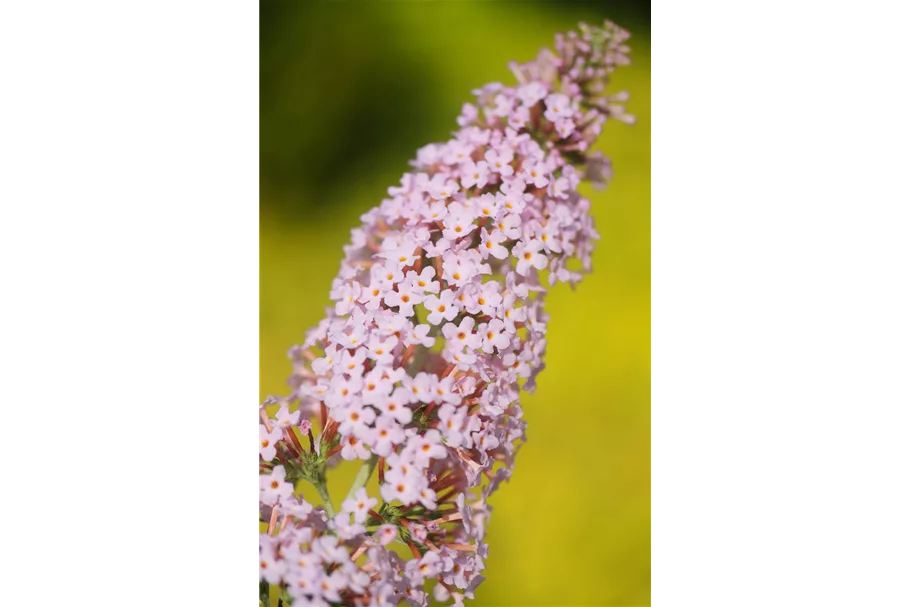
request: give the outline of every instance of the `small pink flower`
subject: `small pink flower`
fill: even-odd
[[[343,459],[350,461],[356,459],[360,459],[365,460],[369,458],[369,453],[363,440],[353,434],[342,438],[341,442],[342,448],[340,454]]]
[[[399,335],[409,323],[408,319],[400,314],[389,310],[380,310],[374,314],[373,321],[375,324],[375,331],[378,335],[386,337],[395,336]]]
[[[547,89],[541,82],[533,82],[526,85],[520,86],[517,91],[517,96],[525,106],[530,107],[534,105],[547,95]]]
[[[372,281],[368,286],[362,289],[358,302],[363,304],[367,310],[377,310],[383,298],[389,289],[379,281]]]
[[[446,281],[453,285],[461,287],[466,284],[479,273],[481,269],[476,261],[473,257],[477,256],[477,261],[480,261],[480,255],[476,250],[469,251],[457,252],[447,251],[443,256],[443,276]]]
[[[575,122],[569,118],[559,118],[555,124],[555,128],[561,139],[565,139],[575,132],[576,126]]]
[[[355,350],[346,350],[342,353],[338,368],[343,372],[353,376],[358,376],[362,375],[365,361],[367,356],[367,352],[365,348],[358,348]]]
[[[286,570],[287,565],[284,559],[278,559],[275,555],[275,549],[272,541],[267,541],[261,537],[260,544],[260,577],[264,579],[271,584],[279,584]]]
[[[429,392],[429,397],[432,402],[443,403],[457,404],[461,402],[461,396],[453,390],[454,381],[452,377],[445,377],[437,381],[430,375],[433,384]]]
[[[526,129],[530,120],[530,109],[526,106],[519,106],[509,115],[508,122],[509,126],[514,129],[519,130]]]
[[[387,398],[392,393],[394,386],[394,382],[387,377],[387,368],[382,366],[377,366],[366,375],[364,379],[360,402],[365,405],[370,405],[377,406]],[[370,423],[371,419],[366,423]]]
[[[439,200],[443,200],[451,197],[459,191],[458,185],[453,179],[447,179],[444,173],[437,173],[428,185],[428,192],[432,198]]]
[[[343,435],[348,435],[352,434],[358,437],[363,437],[367,435],[371,423],[376,419],[376,414],[370,406],[364,407],[355,402],[345,406],[333,413],[333,417],[339,420],[340,424],[337,430]]]
[[[260,501],[265,504],[272,505],[276,503],[279,499],[289,497],[294,489],[291,483],[285,481],[285,469],[283,465],[277,465],[268,475],[260,475]]]
[[[359,284],[351,282],[344,285],[339,293],[339,297],[335,305],[335,311],[337,315],[345,315],[351,312],[354,307],[359,296],[361,287]]]
[[[513,256],[518,260],[516,271],[523,276],[528,274],[529,268],[533,267],[538,270],[542,270],[546,267],[547,261],[547,257],[539,252],[543,249],[543,243],[535,238],[526,243],[521,241],[517,243],[513,250]]]
[[[417,485],[418,478],[417,473],[408,475],[397,473],[395,467],[386,474],[386,482],[380,488],[381,495],[386,502],[391,502],[397,500],[404,504],[408,504],[414,502],[417,498],[419,489]]]
[[[414,315],[414,306],[423,302],[424,298],[423,294],[409,289],[407,284],[402,283],[398,291],[393,290],[388,292],[384,298],[384,303],[390,307],[398,307],[398,313],[407,318]]]
[[[396,417],[389,415],[382,415],[377,419],[371,444],[372,451],[378,455],[386,457],[392,453],[395,446],[401,444],[405,439],[405,435]],[[411,410],[404,406],[397,409],[400,411],[407,412],[407,420],[411,421]]]
[[[440,158],[442,151],[440,146],[436,144],[428,144],[419,149],[417,153],[417,166],[422,167],[429,166],[435,164]],[[467,106],[471,104],[464,104]]]
[[[483,220],[496,218],[500,213],[502,206],[501,198],[497,197],[492,194],[487,193],[475,199],[474,210],[475,214]]]
[[[475,162],[469,161],[461,164],[461,186],[466,189],[473,187],[483,188],[487,185],[489,173],[489,168],[487,162],[483,161]]]
[[[505,259],[509,254],[507,249],[501,244],[506,238],[502,231],[496,230],[489,231],[482,228],[481,235],[481,245],[480,250],[482,257],[492,256],[498,259]]]
[[[367,335],[366,327],[362,326],[354,326],[349,331],[341,330],[333,333],[330,337],[334,343],[346,349],[355,348],[362,344]]]
[[[407,406],[412,399],[411,394],[417,395],[421,389],[419,386],[414,392],[407,387],[410,382],[405,381],[406,386],[398,387],[378,405],[381,413],[381,417],[389,417],[401,424],[408,424],[412,419],[412,410]],[[429,387],[425,389],[429,394]]]
[[[371,285],[375,280],[384,291],[391,289],[394,285],[403,280],[404,276],[397,262],[388,262],[384,265],[376,265],[371,273],[372,276]]]
[[[276,456],[276,443],[281,440],[283,434],[282,429],[278,427],[274,427],[272,431],[268,432],[264,426],[260,424],[260,456],[267,462],[272,461]]]
[[[408,282],[409,288],[417,292],[426,293],[439,293],[440,289],[440,285],[438,281],[434,280],[436,276],[436,270],[431,266],[423,268],[420,274],[413,270],[408,272],[406,279]]]
[[[442,570],[442,562],[439,556],[434,551],[427,551],[417,565],[417,570],[421,577],[425,579],[432,578],[438,575]]]
[[[396,526],[387,524],[384,524],[379,527],[375,533],[374,536],[379,542],[383,546],[387,545],[397,537],[398,533]]]
[[[479,313],[493,317],[496,316],[496,311],[502,300],[499,283],[495,281],[488,281],[482,285],[470,299],[466,306],[466,310],[470,313],[475,314]]]
[[[301,410],[290,412],[287,404],[283,404],[276,414],[275,419],[275,423],[278,428],[284,429],[288,429],[296,425],[301,415]]]
[[[414,326],[410,332],[406,333],[403,337],[403,342],[407,345],[422,345],[427,348],[431,348],[435,342],[435,338],[428,335],[431,326],[424,324]]]
[[[428,243],[424,245],[424,249],[428,257],[431,258],[440,257],[443,253],[451,248],[452,244],[450,240],[444,237],[439,239],[436,243]]]
[[[340,407],[353,400],[355,396],[359,394],[363,386],[363,379],[359,376],[355,376],[348,378],[340,374],[333,377],[328,391],[325,397],[325,403],[330,409]]]
[[[436,510],[437,506],[436,500],[437,496],[435,491],[429,487],[425,487],[418,491],[418,500],[427,510]]]
[[[444,228],[443,235],[446,239],[453,241],[466,236],[470,234],[477,226],[473,223],[474,217],[466,210],[457,211],[451,210],[449,214],[443,221]]]
[[[477,360],[477,356],[470,350],[463,350],[450,346],[443,351],[443,359],[455,365],[459,371],[471,371]]]
[[[505,216],[498,219],[495,226],[508,240],[515,240],[521,237],[521,220],[519,216],[514,214],[506,214]]]
[[[354,520],[358,523],[364,523],[368,515],[369,510],[377,505],[378,500],[367,495],[366,489],[361,488],[356,491],[354,499],[346,499],[342,504],[343,511],[350,513],[354,515]]]
[[[561,237],[560,230],[556,223],[552,221],[539,228],[537,237],[549,252],[557,253],[561,253],[563,250],[561,242]]]
[[[490,169],[494,172],[506,177],[510,176],[514,174],[514,169],[511,164],[514,158],[514,154],[512,149],[508,147],[503,147],[498,151],[493,149],[489,150],[485,153],[485,159]]]
[[[526,161],[523,165],[523,169],[519,176],[524,178],[527,183],[532,184],[537,188],[543,188],[547,186],[549,182],[549,172],[546,166],[543,162]]]
[[[477,348],[480,344],[481,339],[472,332],[475,322],[474,318],[470,317],[465,317],[458,326],[451,323],[447,323],[442,330],[443,335],[449,340],[447,346],[457,351],[461,351],[467,348],[473,349]]]
[[[342,540],[349,540],[361,535],[366,531],[365,527],[359,523],[363,522],[355,520],[355,523],[351,523],[349,514],[343,512],[338,514],[330,523],[330,528],[333,529]]]
[[[374,336],[367,342],[367,357],[374,360],[379,364],[384,365],[390,365],[394,359],[393,355],[393,351],[399,340],[394,336],[383,339],[378,336]]]
[[[513,188],[509,188],[504,192],[498,193],[497,198],[502,201],[503,209],[508,213],[518,215],[522,213],[526,207],[526,203],[524,199],[524,193]],[[524,191],[524,186],[522,188]]]
[[[446,457],[446,448],[441,442],[442,436],[439,431],[432,429],[426,431],[423,436],[415,436],[410,439],[405,447],[406,451],[414,456],[414,463],[423,468],[429,467],[431,459],[441,459]]]
[[[450,165],[457,165],[470,159],[473,147],[461,141],[453,140],[447,145],[442,157],[443,162]],[[434,198],[445,198],[451,195],[454,190],[454,188],[445,196],[434,196]]]
[[[478,330],[478,334],[481,339],[480,349],[487,354],[493,354],[495,346],[501,352],[508,347],[510,341],[509,337],[505,332],[506,324],[501,320],[495,318],[488,323],[479,325]]]
[[[419,210],[420,216],[424,221],[433,222],[439,221],[445,219],[448,214],[448,208],[445,200],[433,200],[421,206]]]
[[[451,321],[458,313],[458,309],[453,302],[455,295],[453,291],[449,290],[443,290],[439,297],[432,295],[428,296],[423,303],[424,307],[430,312],[427,321],[434,325],[439,325],[443,319]]]
[[[462,431],[465,419],[465,412],[449,404],[444,404],[439,409],[438,414],[440,421],[438,428],[442,432],[447,444],[456,448],[460,447],[468,442]]]
[[[511,335],[516,333],[515,323],[525,320],[526,316],[526,311],[525,307],[513,307],[517,299],[516,293],[508,292],[503,296],[503,300],[498,310],[497,316],[503,319],[506,328],[506,332]]]
[[[556,122],[560,118],[572,118],[574,113],[570,105],[570,100],[566,95],[558,93],[552,93],[545,100],[546,110],[544,113],[544,117],[552,122]]]
[[[476,121],[478,117],[478,111],[475,105],[467,103],[463,104],[461,113],[457,120],[458,126],[464,127]],[[432,163],[425,163],[427,164],[433,164]]]
[[[494,102],[494,107],[486,110],[487,115],[495,117],[504,117],[508,115],[512,109],[513,104],[510,98],[503,94],[495,95]]]

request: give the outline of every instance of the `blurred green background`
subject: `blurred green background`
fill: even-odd
[[[514,477],[492,497],[493,513],[488,532],[490,560],[473,606],[637,606],[650,604],[650,112],[649,3],[638,2],[261,2],[261,105],[260,364],[262,397],[287,394],[285,381],[291,370],[285,351],[324,316],[330,285],[342,259],[342,249],[361,214],[386,196],[386,187],[396,184],[420,145],[448,139],[463,101],[472,101],[471,90],[491,81],[514,84],[507,62],[531,60],[542,46],[552,46],[554,33],[572,30],[581,19],[595,24],[608,17],[632,31],[633,65],[619,71],[612,89],[631,92],[629,107],[639,121],[633,126],[609,123],[598,147],[614,159],[615,178],[606,191],[595,192],[585,184],[601,237],[594,258],[594,271],[575,292],[562,284],[549,295],[548,347],[537,393],[522,397],[530,438],[519,454]],[[331,475],[330,489],[338,502],[355,471],[344,469]]]

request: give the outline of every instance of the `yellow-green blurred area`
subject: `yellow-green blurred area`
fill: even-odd
[[[594,270],[575,291],[562,284],[553,290],[546,303],[550,318],[546,364],[535,393],[521,395],[529,430],[513,476],[492,498],[493,514],[488,528],[489,560],[473,606],[638,606],[650,603],[650,130],[649,13],[648,4],[588,2],[286,2],[261,3],[261,396],[288,394],[285,380],[292,370],[285,352],[325,315],[330,285],[359,216],[387,196],[386,188],[397,183],[420,145],[448,140],[463,102],[474,100],[470,91],[492,81],[515,84],[507,62],[532,60],[542,46],[552,46],[554,33],[572,30],[581,19],[596,24],[609,17],[632,31],[633,65],[619,70],[611,89],[631,92],[629,107],[639,121],[633,126],[609,122],[598,147],[614,160],[615,178],[606,190],[597,192],[584,184],[601,238],[594,256]],[[330,471],[330,491],[338,507],[357,468]],[[375,475],[367,487],[377,495]],[[305,496],[319,502],[314,490]]]

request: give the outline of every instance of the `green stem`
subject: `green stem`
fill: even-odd
[[[357,491],[364,486],[370,477],[378,461],[378,456],[374,453],[362,466],[357,475],[347,495],[346,499],[354,499]]]
[[[270,603],[269,594],[269,584],[265,580],[261,580],[259,588],[260,592],[260,604],[264,607],[269,607]]]
[[[334,518],[336,514],[332,505],[328,490],[324,473],[320,472],[317,483],[313,483],[324,503],[325,508],[330,518]]]

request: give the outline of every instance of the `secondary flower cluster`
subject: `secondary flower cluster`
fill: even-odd
[[[525,430],[518,391],[534,389],[535,376],[542,370],[547,317],[542,306],[547,283],[577,282],[590,267],[595,233],[587,200],[576,192],[582,178],[602,186],[611,174],[608,160],[588,150],[608,117],[630,121],[619,104],[625,97],[601,94],[614,67],[627,63],[626,31],[610,23],[557,37],[556,54],[544,50],[533,63],[511,66],[519,85],[490,84],[475,92],[477,104],[465,104],[458,119],[460,129],[449,142],[425,146],[387,199],[361,217],[330,293],[335,307],[291,354],[295,367],[292,396],[267,402],[260,408],[261,520],[269,525],[260,542],[261,588],[267,600],[270,583],[295,605],[428,605],[430,585],[434,598],[461,604],[481,581],[488,546],[483,542],[490,509],[486,499],[509,475]],[[326,470],[340,459],[365,461],[338,514],[325,485]],[[325,503],[315,507],[294,492],[302,479],[314,485]],[[381,502],[364,488],[376,469]],[[265,404],[281,405],[275,417],[266,414]]]

